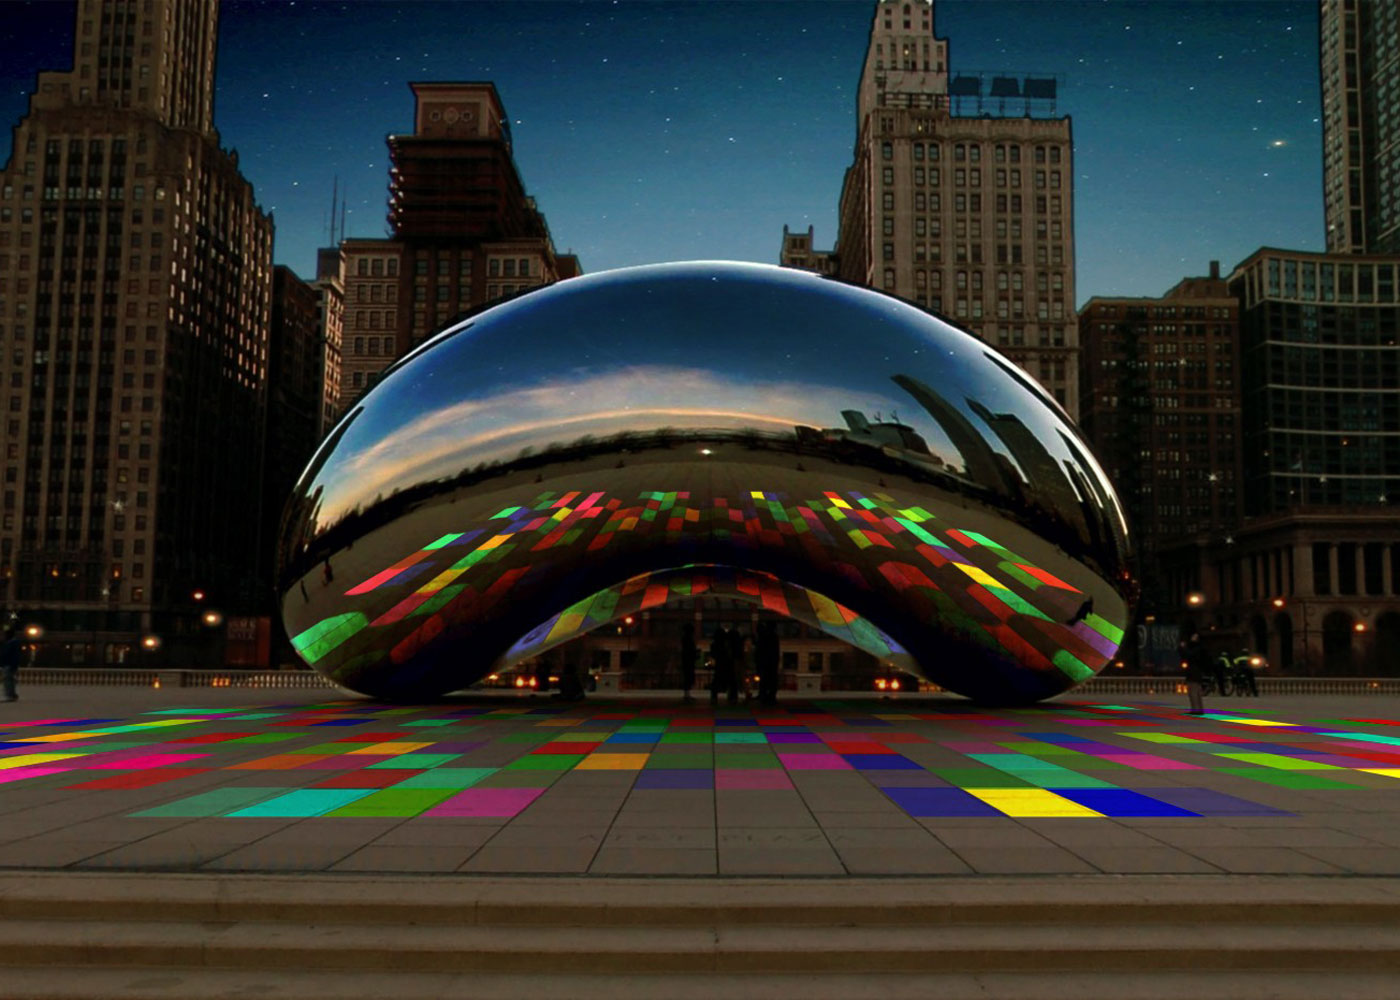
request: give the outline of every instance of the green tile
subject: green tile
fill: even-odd
[[[506,769],[515,770],[565,771],[572,768],[583,759],[584,754],[528,754],[506,765]]]
[[[325,814],[331,817],[411,817],[416,816],[442,801],[456,794],[458,789],[419,789],[395,787],[379,791]]]
[[[993,768],[935,768],[930,771],[953,785],[962,788],[1021,788],[1034,787],[1030,782]]]
[[[714,760],[714,767],[722,769],[781,769],[782,765],[778,757],[771,753],[731,753],[717,756]]]
[[[1201,744],[1207,742],[1189,737],[1165,733],[1132,733],[1123,735],[1149,742],[1165,744]]]
[[[1348,769],[1316,761],[1291,757],[1285,755],[1261,752],[1216,752],[1215,756],[1240,761],[1244,763],[1290,771],[1308,771],[1327,770],[1344,771]]]
[[[442,727],[451,725],[458,720],[452,719],[425,719],[406,722],[400,724],[404,727]]]
[[[744,733],[717,732],[713,735],[715,744],[737,744],[754,743],[767,744],[766,734],[760,732],[756,733],[742,732]]]
[[[716,759],[713,754],[694,752],[670,753],[662,751],[652,753],[647,762],[646,768],[692,769],[697,768],[712,768]],[[726,755],[725,759],[728,760],[740,755]]]
[[[406,753],[368,765],[367,769],[415,770],[435,768],[457,759],[462,755],[456,754]]]
[[[215,789],[177,800],[156,807],[131,814],[137,817],[168,817],[193,818],[218,816],[235,809],[286,793],[286,788],[239,786]]]
[[[583,732],[571,730],[553,736],[553,742],[593,742],[600,743],[606,740],[613,733],[609,732]]]
[[[497,772],[497,768],[440,767],[407,777],[391,787],[396,788],[449,789],[458,790],[471,787]]]
[[[264,733],[251,736],[237,738],[226,742],[232,744],[257,744],[278,743],[297,738],[301,734],[293,733]]]
[[[1118,788],[1114,784],[1091,776],[1066,769],[1057,768],[1049,770],[1017,772],[1015,776],[1026,780],[1036,787],[1052,789],[1065,788]]]
[[[263,712],[259,713],[251,713],[232,716],[226,716],[219,721],[230,720],[256,720],[281,717],[287,713],[275,712]]]
[[[372,790],[358,789],[300,789],[289,791],[284,789],[282,794],[228,813],[229,817],[242,817],[307,818],[324,814],[372,794]]]
[[[1355,789],[1363,786],[1321,777],[1312,773],[1248,767],[1250,768],[1228,768],[1218,769],[1218,773],[1230,774],[1290,789]]]

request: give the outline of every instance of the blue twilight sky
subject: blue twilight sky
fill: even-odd
[[[391,2],[387,0],[222,0],[215,117],[225,145],[236,149],[261,204],[276,214],[276,259],[307,276],[327,235],[333,178],[347,196],[349,236],[384,236],[388,166],[385,135],[412,129],[411,80],[493,80],[514,124],[515,156],[527,188],[544,211],[558,249],[578,252],[585,271],[679,259],[777,260],[783,225],[815,228],[818,247],[834,243],[840,185],[854,142],[854,101],[873,5],[869,0],[639,0]],[[1218,258],[1227,269],[1262,245],[1318,250],[1323,246],[1316,3],[1284,0],[1157,2],[1120,0],[941,0],[934,9],[937,34],[949,38],[952,69],[1054,74],[1060,79],[1059,111],[1073,116],[1078,295],[1156,295]],[[74,5],[66,0],[0,1],[0,163],[9,157],[9,128],[24,112],[37,69],[70,67]]]

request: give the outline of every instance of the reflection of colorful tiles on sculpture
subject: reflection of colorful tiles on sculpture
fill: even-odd
[[[858,567],[841,559],[842,551],[880,549],[888,555],[878,566],[879,584],[907,597],[926,621],[938,621],[965,638],[1034,669],[1059,672],[1076,682],[1090,677],[1118,648],[1123,629],[1095,613],[1083,592],[981,533],[944,522],[921,506],[902,507],[890,495],[826,492],[816,499],[795,500],[779,492],[755,490],[740,498],[719,497],[694,505],[688,492],[643,492],[633,501],[596,492],[541,492],[529,505],[504,507],[485,522],[443,535],[344,591],[345,598],[372,597],[372,608],[343,612],[320,621],[293,637],[294,648],[312,665],[349,640],[373,646],[369,631],[391,625],[395,647],[409,652],[439,633],[449,620],[453,601],[498,603],[531,570],[530,557],[561,547],[581,546],[594,553],[622,543],[624,536],[659,536],[683,553],[687,542],[707,537],[741,547],[789,549],[837,574],[864,580]],[[596,621],[603,607],[592,597],[561,613],[569,622]],[[659,586],[642,598],[669,599],[673,591]],[[400,623],[421,619],[405,637]]]
[[[742,599],[801,622],[882,659],[906,668],[915,667],[899,644],[858,614],[831,599],[766,573],[727,566],[690,566],[636,576],[616,587],[606,589],[560,612],[522,637],[505,656],[507,663],[523,660],[614,621],[673,601],[706,595]]]
[[[167,787],[169,798],[152,806],[148,793],[133,815],[167,817],[514,817],[569,772],[606,771],[630,776],[630,789],[799,790],[808,772],[841,771],[858,773],[911,816],[1120,817],[1278,816],[1286,812],[1251,800],[1252,783],[1295,789],[1357,790],[1390,787],[1400,772],[1400,729],[1390,720],[1310,720],[1306,725],[1220,712],[1199,720],[1167,707],[1067,703],[1029,709],[986,711],[953,703],[818,701],[773,709],[676,707],[628,700],[564,706],[536,699],[480,699],[463,707],[387,707],[353,702],[215,710],[161,710],[133,719],[53,719],[8,723],[0,733],[0,782],[86,793]]]

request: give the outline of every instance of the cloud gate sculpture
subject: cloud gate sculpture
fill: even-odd
[[[996,350],[901,300],[803,272],[753,264],[687,262],[602,272],[533,291],[456,323],[393,365],[325,440],[290,498],[279,543],[281,611],[293,645],[310,665],[343,687],[387,699],[427,697],[462,688],[490,672],[629,613],[709,591],[736,595],[814,625],[958,693],[989,702],[1022,703],[1053,696],[1094,675],[1117,653],[1129,613],[1126,527],[1117,497],[1079,432],[1047,394]]]

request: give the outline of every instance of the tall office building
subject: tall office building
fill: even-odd
[[[267,597],[255,571],[271,284],[272,219],[258,207],[233,153],[221,149],[212,124],[217,0],[79,1],[71,72],[41,72],[0,181],[0,415],[4,421],[3,502],[0,524],[0,604],[47,627],[49,653],[87,662],[135,659],[146,636],[172,654],[199,640],[198,590],[227,613],[250,609]]]
[[[1327,250],[1334,253],[1400,253],[1400,4],[1393,0],[1322,0],[1320,7],[1320,61],[1323,108],[1324,198]]]
[[[495,87],[489,82],[466,83],[414,83],[415,112],[413,133],[388,136],[391,163],[389,213],[391,239],[346,239],[340,244],[345,256],[345,310],[342,349],[341,409],[347,407],[389,363],[458,317],[485,303],[580,273],[573,256],[556,253],[544,217],[527,193],[513,159],[509,120]]]
[[[841,188],[839,231],[834,252],[840,278],[895,294],[937,312],[996,346],[1033,376],[1074,416],[1078,407],[1078,327],[1074,304],[1073,174],[1070,118],[1056,114],[1056,81],[1048,78],[951,72],[947,40],[936,37],[932,0],[877,0],[858,90],[855,155]],[[783,263],[797,265],[785,235]],[[802,254],[816,261],[809,242]]]

